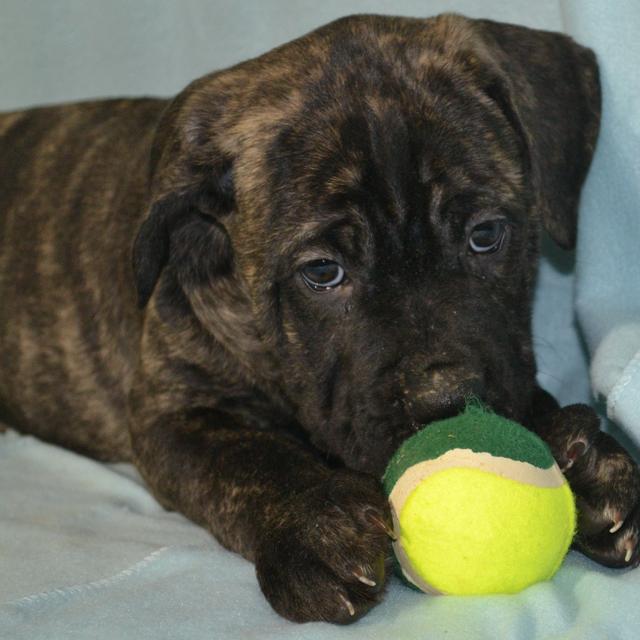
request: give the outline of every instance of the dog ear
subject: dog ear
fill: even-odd
[[[493,65],[497,64],[499,80],[489,86],[488,93],[499,105],[518,133],[523,138],[539,211],[545,228],[561,248],[571,249],[575,246],[578,202],[581,188],[591,161],[599,128],[600,114],[600,89],[597,62],[592,51],[578,45],[568,36],[484,20],[477,23],[481,31]]]
[[[220,220],[234,209],[233,163],[214,147],[213,135],[208,135],[206,123],[199,120],[188,107],[187,97],[194,89],[190,89],[170,104],[158,125],[151,154],[150,202],[147,213],[137,233],[132,252],[134,277],[140,308],[146,305],[163,270],[173,254],[190,255],[183,245],[190,241],[198,248],[183,265],[177,265],[191,273],[199,271],[197,266],[190,263],[207,255],[206,272],[210,277],[215,269],[224,272],[230,270],[231,252],[229,239]]]

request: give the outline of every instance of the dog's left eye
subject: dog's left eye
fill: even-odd
[[[309,262],[302,267],[301,274],[304,281],[309,287],[315,291],[325,291],[333,288],[342,283],[345,277],[345,272],[342,266],[334,261],[323,259],[318,259]]]
[[[493,253],[499,251],[502,247],[506,233],[506,227],[505,222],[498,220],[480,223],[474,227],[471,232],[468,243],[470,248],[474,253],[481,254]]]

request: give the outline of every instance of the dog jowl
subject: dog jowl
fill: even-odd
[[[458,412],[471,394],[546,438],[576,492],[582,516],[576,544],[581,551],[611,567],[637,564],[639,472],[627,453],[600,429],[594,412],[581,405],[561,408],[536,385],[530,330],[531,299],[540,234],[544,229],[562,248],[575,242],[577,202],[597,138],[600,103],[597,67],[593,54],[563,35],[446,14],[429,20],[358,15],[339,20],[261,57],[195,81],[173,100],[112,100],[37,109],[1,116],[0,269],[0,412],[16,427],[99,458],[133,461],[160,502],[208,528],[222,544],[255,562],[260,586],[275,610],[293,620],[353,621],[382,598],[387,572],[389,514],[378,478],[397,444],[423,424]]]

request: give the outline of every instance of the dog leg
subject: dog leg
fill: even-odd
[[[149,485],[161,502],[208,528],[224,546],[255,562],[258,580],[266,597],[277,612],[294,621],[324,620],[339,623],[348,623],[365,613],[381,598],[386,576],[385,564],[389,555],[390,517],[387,502],[376,479],[348,470],[331,470],[289,435],[242,428],[223,415],[213,412],[187,412],[164,416],[145,426],[133,425],[132,438],[137,464]]]
[[[577,404],[561,408],[546,392],[539,390],[536,400],[532,422],[534,430],[546,441],[574,491],[578,512],[578,529],[574,544],[576,548],[592,559],[604,565],[614,567],[638,566],[640,559],[640,470],[626,450],[610,435],[601,431],[599,418],[593,409],[585,405]]]

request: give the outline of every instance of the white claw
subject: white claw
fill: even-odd
[[[376,582],[359,573],[354,571],[353,574],[360,582],[366,585],[371,587],[375,587],[376,586]]]
[[[613,534],[613,533],[617,532],[623,525],[624,523],[625,522],[620,520],[620,521],[615,522],[611,528],[610,527],[609,532]]]
[[[349,613],[352,618],[355,614],[355,610],[352,603],[345,597],[341,594],[338,594],[341,599],[343,602]]]
[[[632,556],[632,553],[633,551],[631,547],[628,547],[625,556],[625,562],[629,562]]]

